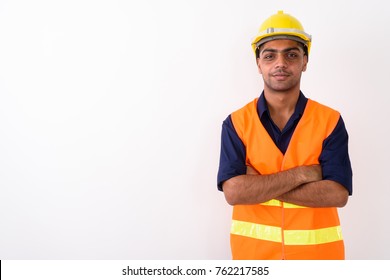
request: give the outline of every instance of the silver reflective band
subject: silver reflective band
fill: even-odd
[[[310,42],[311,40],[311,35],[310,35],[305,32],[301,30],[290,28],[276,28],[270,27],[263,31],[258,33],[258,36],[261,36],[266,34],[277,33],[287,33],[285,34],[292,33],[297,33],[303,35],[309,39]]]
[[[303,31],[297,29],[285,28],[272,28],[272,27],[258,33],[257,37],[264,36],[262,35],[277,33],[275,36],[270,36],[263,38],[256,43],[256,49],[260,45],[266,42],[277,39],[291,39],[302,43],[306,46],[308,42],[311,42],[311,35],[308,34]],[[297,36],[292,35],[295,33],[296,34],[300,34],[309,39],[305,40]]]

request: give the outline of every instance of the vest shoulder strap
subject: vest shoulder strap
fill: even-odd
[[[308,98],[308,102],[307,104],[301,121],[304,122],[308,121],[312,121],[314,116],[317,123],[321,123],[321,124],[325,125],[325,129],[326,133],[325,138],[329,136],[332,132],[336,126],[340,118],[340,113],[337,111],[325,105],[319,103]]]
[[[257,104],[258,98],[255,98],[253,101],[247,104],[243,107],[236,111],[231,114],[232,121],[234,128],[236,131],[239,137],[243,142],[246,147],[247,144],[247,140],[245,136],[245,134],[249,126],[253,123],[254,119],[258,119],[260,122],[257,112]]]

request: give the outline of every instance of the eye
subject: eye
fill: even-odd
[[[299,54],[295,52],[289,52],[287,53],[286,54],[286,58],[290,60],[293,60],[298,58],[299,56]]]
[[[273,59],[275,57],[274,54],[270,53],[265,54],[263,55],[263,59],[268,61]]]

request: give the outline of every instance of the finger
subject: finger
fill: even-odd
[[[246,174],[249,175],[259,175],[260,173],[255,169],[251,166],[247,166],[247,169]]]

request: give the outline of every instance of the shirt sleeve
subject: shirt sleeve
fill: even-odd
[[[218,190],[223,191],[222,184],[227,180],[233,177],[246,174],[246,151],[245,147],[243,143],[237,134],[234,128],[230,114],[225,120],[222,125],[221,142],[221,147],[219,168],[218,172],[217,179]]]
[[[352,169],[349,155],[348,150],[348,134],[343,120],[341,116],[335,128],[331,134],[324,140],[322,152],[319,159],[322,168],[323,178],[325,180],[332,180],[337,182],[344,186],[348,191],[350,196],[352,193]]]

